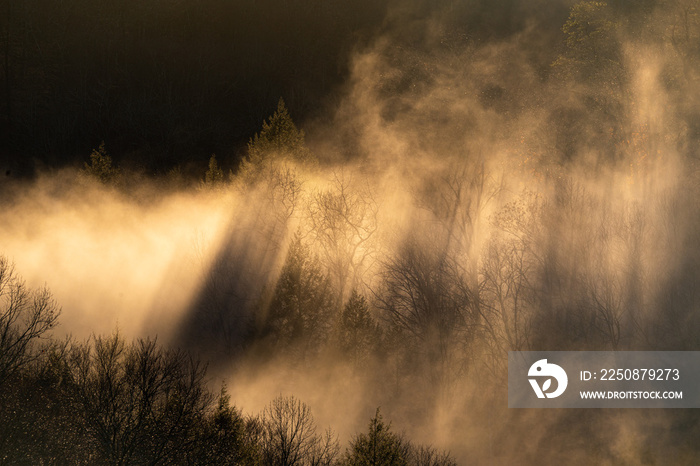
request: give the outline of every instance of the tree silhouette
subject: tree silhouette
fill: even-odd
[[[264,464],[275,466],[283,466],[306,465],[313,466],[332,465],[339,450],[337,439],[329,428],[323,435],[317,434],[315,422],[308,406],[304,403],[292,397],[280,397],[274,399],[264,410],[262,420],[263,425],[262,448],[262,453]]]
[[[341,354],[351,362],[356,368],[365,367],[364,365],[374,352],[381,345],[382,333],[381,329],[375,320],[370,314],[366,298],[353,289],[349,299],[339,317],[337,328],[338,348]]]
[[[205,177],[203,186],[206,188],[216,188],[221,186],[224,182],[224,176],[223,172],[219,166],[217,162],[215,154],[212,154],[209,160],[208,169],[205,174]]]
[[[248,144],[248,153],[241,163],[240,170],[240,177],[248,182],[254,182],[264,175],[264,171],[270,170],[270,163],[288,161],[300,164],[313,165],[316,161],[305,143],[305,136],[303,130],[298,130],[289,113],[282,98],[280,98],[276,111],[268,120],[263,122],[262,130],[251,139]]]
[[[156,464],[179,463],[195,450],[196,440],[212,398],[204,386],[205,368],[184,352],[161,349],[154,340],[140,340],[129,345],[116,333],[109,337],[95,337],[91,343],[76,346],[71,355],[70,364],[75,387],[75,398],[79,408],[79,415],[88,436],[93,442],[101,460],[114,464]]]
[[[368,433],[358,434],[351,442],[345,458],[345,464],[352,466],[393,466],[408,465],[411,452],[410,444],[399,435],[391,432],[391,425],[384,423],[379,407],[377,409],[375,415],[370,421]]]
[[[308,229],[314,243],[320,251],[320,256],[338,292],[338,296],[341,302],[347,298],[347,290],[360,287],[367,271],[373,264],[378,248],[376,239],[378,207],[371,190],[368,186],[357,186],[341,175],[334,174],[332,185],[328,190],[321,191],[312,196],[308,208]]]
[[[19,372],[27,368],[29,364],[37,360],[40,355],[38,344],[56,324],[61,311],[48,289],[30,290],[25,283],[16,273],[13,265],[4,256],[0,256],[0,388]]]
[[[94,179],[104,184],[112,183],[116,181],[120,175],[120,171],[113,166],[112,158],[108,154],[103,140],[98,149],[94,149],[90,155],[90,163],[85,163],[82,173],[89,177]]]
[[[265,326],[265,332],[273,337],[278,347],[293,349],[299,357],[303,358],[320,350],[322,343],[327,339],[330,328],[334,302],[329,281],[323,272],[316,258],[297,235],[291,242],[284,265],[270,301],[268,315]]]

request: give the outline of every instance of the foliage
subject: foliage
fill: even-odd
[[[622,117],[621,101],[628,96],[624,91],[629,77],[623,61],[622,43],[619,36],[621,25],[606,2],[592,1],[584,1],[574,5],[567,20],[562,29],[566,36],[565,42],[566,48],[564,53],[558,57],[552,66],[566,79],[588,85],[587,92],[588,103],[594,112],[601,112],[600,118],[613,118],[613,124],[619,124]]]
[[[193,456],[202,464],[260,464],[260,446],[257,438],[251,428],[251,423],[245,419],[238,409],[230,404],[230,397],[225,385],[222,385],[216,409],[207,419],[205,431],[205,441]]]
[[[345,453],[345,457],[341,464],[349,466],[396,466],[400,465],[413,466],[456,466],[456,463],[449,453],[439,451],[432,447],[420,445],[414,445],[402,436],[391,431],[391,425],[384,422],[378,407],[375,416],[370,420],[368,434],[362,433],[354,437]]]
[[[243,160],[240,167],[240,178],[249,183],[257,181],[277,162],[291,162],[303,165],[313,165],[317,162],[306,145],[304,132],[296,128],[282,98],[280,98],[276,111],[268,120],[263,122],[262,130],[251,139],[248,144],[248,154]]]
[[[113,166],[112,158],[107,153],[104,141],[100,145],[98,149],[94,149],[90,155],[90,163],[85,162],[82,172],[83,174],[104,184],[112,183],[118,180],[120,174],[120,170]]]
[[[583,146],[606,155],[602,160],[614,160],[621,155],[615,148],[629,137],[628,105],[634,101],[629,85],[631,73],[626,64],[623,49],[621,20],[607,3],[596,1],[584,1],[576,4],[571,8],[569,17],[562,29],[566,35],[564,52],[553,62],[552,66],[560,78],[557,82],[566,86],[573,84],[581,86],[576,95],[579,100],[578,104],[555,110],[555,126],[560,132],[558,138],[563,157],[570,157]]]
[[[401,436],[391,432],[391,425],[384,422],[378,407],[375,416],[370,420],[368,434],[362,433],[354,438],[346,454],[345,463],[349,466],[393,466],[408,465],[411,449],[409,444]]]
[[[334,301],[332,295],[329,280],[322,270],[317,259],[297,234],[291,242],[285,263],[282,269],[269,305],[269,315],[265,331],[272,335],[277,344],[297,351],[299,357],[303,358],[319,350],[323,341],[327,338],[330,328]]]
[[[205,174],[205,177],[203,186],[210,189],[215,188],[221,187],[224,183],[224,175],[222,170],[219,166],[217,162],[215,154],[212,154],[209,160],[208,169]]]
[[[561,67],[566,74],[576,79],[600,84],[605,83],[610,86],[621,84],[622,62],[620,45],[616,36],[619,26],[613,17],[612,12],[606,2],[592,1],[584,1],[573,6],[569,17],[562,29],[566,36],[566,52],[554,62],[554,67]]]
[[[353,289],[349,299],[339,317],[339,321],[337,325],[338,341],[338,350],[357,367],[367,362],[381,345],[382,335],[381,329],[375,320],[370,314],[366,298]]]

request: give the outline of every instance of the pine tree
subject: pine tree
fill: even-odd
[[[219,166],[217,162],[215,154],[212,154],[209,160],[208,169],[205,174],[204,187],[213,188],[220,187],[224,182],[224,177],[223,172]]]
[[[93,150],[90,156],[90,163],[85,163],[82,172],[84,174],[99,181],[104,184],[115,182],[118,178],[120,174],[120,170],[113,166],[112,158],[107,153],[104,141],[102,141],[98,149],[93,149]]]
[[[240,168],[241,176],[247,181],[255,181],[268,162],[275,160],[288,160],[298,163],[309,165],[314,165],[316,160],[306,145],[304,132],[296,127],[290,115],[282,98],[280,98],[276,111],[268,120],[263,122],[262,132],[256,134],[248,143],[248,153],[242,162]]]
[[[328,277],[323,273],[317,259],[297,235],[292,241],[270,304],[269,319],[267,323],[267,332],[275,337],[277,344],[288,345],[300,350],[302,359],[308,351],[316,351],[321,348],[321,343],[327,338],[333,304]]]
[[[368,434],[360,434],[354,438],[346,454],[346,464],[352,466],[390,466],[407,465],[411,451],[411,445],[400,436],[390,431],[391,424],[385,424],[378,407],[374,418],[370,420]]]
[[[351,295],[340,316],[338,324],[338,338],[339,348],[346,357],[356,365],[358,365],[368,359],[371,354],[372,350],[378,346],[381,340],[381,330],[370,313],[368,305],[364,296],[353,290]]]

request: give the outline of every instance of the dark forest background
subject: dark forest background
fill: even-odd
[[[352,53],[361,49],[387,30],[400,30],[398,47],[424,48],[417,24],[449,3],[444,47],[462,47],[467,43],[481,44],[519,33],[529,21],[536,20],[543,36],[541,45],[561,43],[561,27],[568,13],[567,5],[557,2],[518,2],[513,0],[436,2],[344,1],[263,0],[98,1],[3,0],[0,5],[0,38],[2,91],[0,97],[0,155],[13,173],[29,177],[37,167],[54,167],[81,161],[104,140],[117,162],[152,173],[165,172],[175,165],[205,167],[210,154],[215,151],[226,167],[236,167],[248,141],[282,96],[299,124],[330,118],[343,92]],[[535,56],[545,74],[557,47],[549,47],[549,57]],[[401,10],[400,14],[386,15],[394,6]]]

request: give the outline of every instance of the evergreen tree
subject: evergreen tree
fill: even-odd
[[[90,163],[86,162],[82,171],[83,174],[95,179],[104,184],[115,182],[118,178],[120,174],[120,170],[113,166],[112,158],[107,153],[104,141],[102,141],[98,149],[93,150],[90,156]]]
[[[203,186],[206,188],[214,188],[222,186],[224,183],[224,175],[222,170],[219,166],[217,162],[215,154],[212,154],[209,160],[208,169],[206,173]]]
[[[358,365],[369,358],[373,349],[377,348],[381,341],[382,333],[374,318],[370,314],[368,305],[365,297],[353,290],[351,295],[339,318],[338,327],[338,341],[340,350],[353,364]]]
[[[217,407],[209,418],[208,429],[205,441],[201,443],[201,451],[196,451],[195,456],[201,464],[258,464],[259,446],[255,441],[255,437],[248,432],[246,421],[239,410],[230,404],[230,396],[225,385],[223,385],[219,395]]]
[[[268,121],[264,121],[261,132],[256,134],[248,143],[248,153],[241,163],[241,175],[245,181],[256,181],[269,162],[275,160],[281,161],[286,160],[308,165],[312,165],[317,162],[306,145],[304,132],[296,127],[290,115],[282,98],[280,98],[277,109]]]
[[[330,292],[330,286],[328,278],[322,271],[317,259],[299,237],[295,236],[291,243],[286,260],[274,291],[270,306],[267,332],[273,336],[278,344],[295,346],[305,354],[308,350],[317,350],[327,337],[334,300]]]
[[[389,466],[408,465],[411,449],[410,444],[401,437],[390,430],[391,424],[385,424],[378,407],[374,418],[370,420],[368,434],[358,434],[351,443],[346,455],[346,464],[350,466]]]

